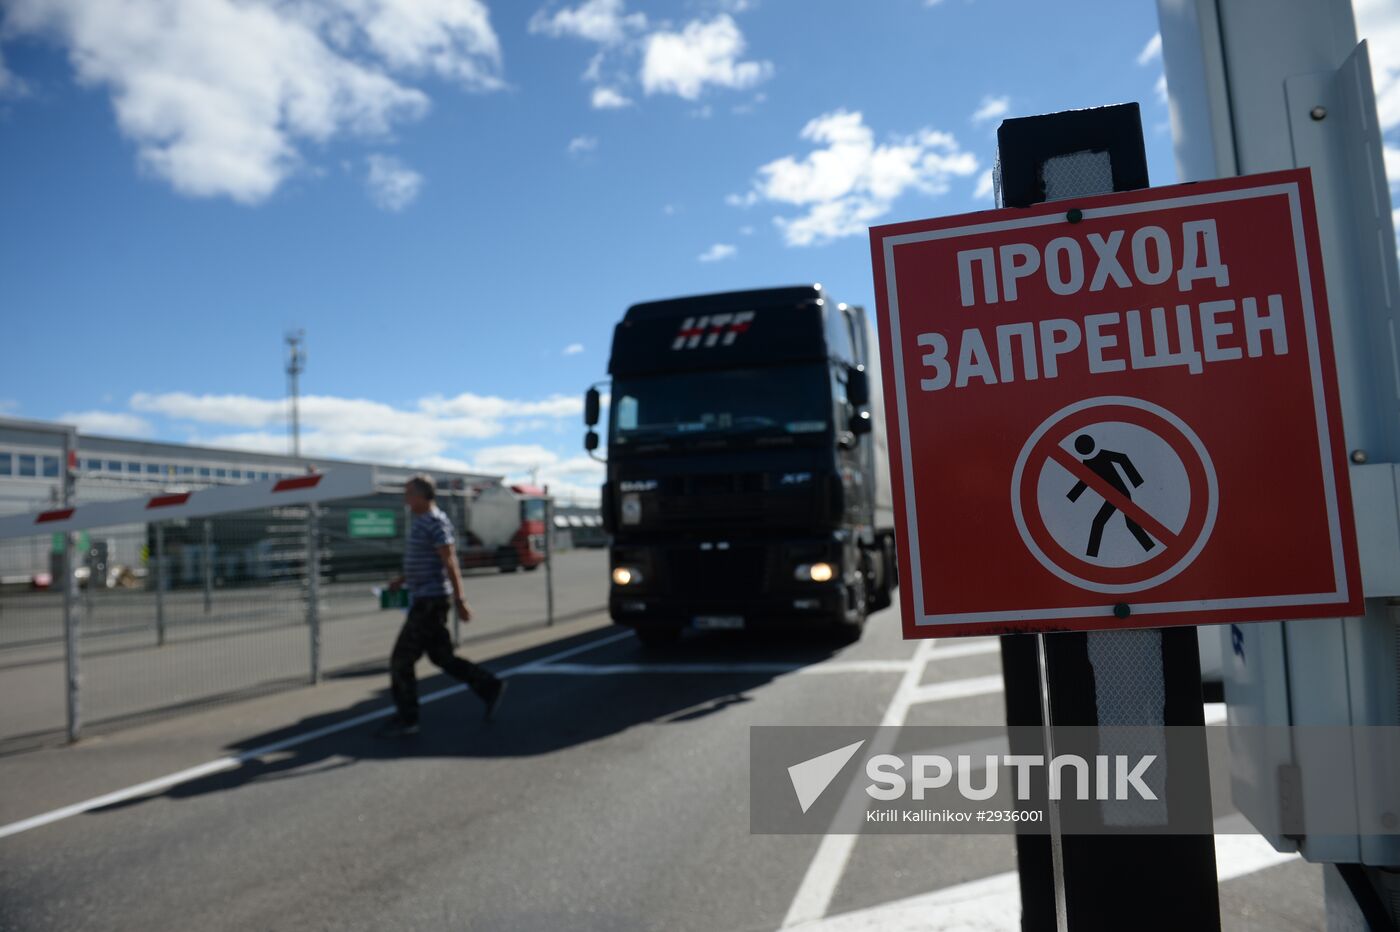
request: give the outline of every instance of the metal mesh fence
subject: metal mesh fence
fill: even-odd
[[[76,604],[82,728],[99,729],[193,706],[301,684],[346,669],[385,666],[403,611],[381,609],[377,591],[400,567],[404,542],[402,517],[376,530],[342,507],[304,506],[97,530],[76,536],[78,590]],[[0,541],[0,568],[29,567],[25,573],[9,573],[0,589],[0,751],[62,740],[67,723],[62,534]],[[477,618],[459,631],[464,643],[544,624],[547,610],[546,572],[488,562],[463,568],[466,589]],[[565,581],[556,607],[561,619],[600,609],[605,602],[606,570],[600,550],[559,554]]]

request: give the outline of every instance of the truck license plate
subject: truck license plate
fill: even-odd
[[[735,615],[703,615],[694,617],[694,627],[698,630],[729,630],[742,629],[744,625],[744,617]]]

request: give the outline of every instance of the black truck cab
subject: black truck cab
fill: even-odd
[[[633,627],[647,644],[672,640],[685,628],[746,628],[829,624],[850,638],[858,636],[867,611],[889,604],[895,569],[881,417],[872,417],[871,400],[879,391],[863,309],[835,303],[817,286],[797,286],[680,298],[633,305],[615,329],[609,371],[612,378],[602,513],[611,537],[609,610],[615,622]]]

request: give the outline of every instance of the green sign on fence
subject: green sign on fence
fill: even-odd
[[[64,544],[65,536],[62,532],[52,534],[52,552],[55,554],[62,554],[65,548]],[[86,553],[90,546],[89,535],[85,530],[77,534],[77,545],[79,553]]]
[[[351,538],[387,538],[396,536],[396,524],[395,511],[388,509],[353,509],[348,512],[348,533]]]

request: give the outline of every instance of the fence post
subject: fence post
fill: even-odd
[[[552,573],[552,567],[554,548],[554,502],[552,498],[546,498],[545,506],[545,557],[547,608],[547,626],[552,626],[554,622],[554,591]]]
[[[206,518],[203,523],[203,575],[204,597],[204,615],[210,615],[212,608],[213,561],[212,546],[212,522]]]
[[[154,526],[155,530],[155,561],[157,577],[156,582],[156,614],[157,646],[164,646],[166,639],[166,630],[164,596],[167,586],[167,577],[164,541],[163,524],[156,522]]]
[[[77,534],[64,533],[63,580],[63,603],[66,689],[66,731],[68,742],[77,742],[81,729],[80,696],[79,616],[76,570]],[[77,438],[69,432],[64,439],[64,477],[62,481],[62,497],[64,506],[71,506],[73,495],[73,465]]]
[[[308,507],[306,537],[307,552],[306,571],[308,579],[306,611],[310,642],[310,681],[313,686],[321,679],[321,638],[319,604],[320,552],[318,517],[318,506],[311,503]]]

